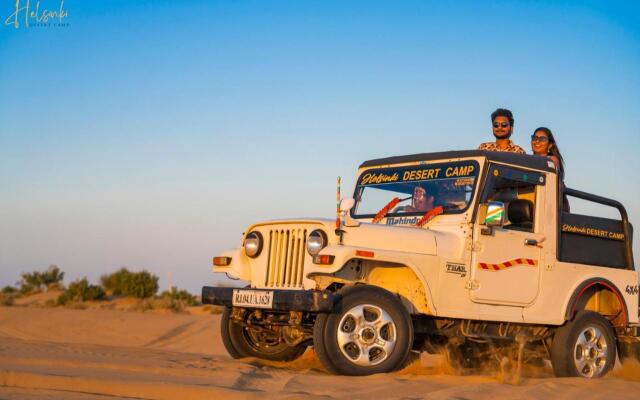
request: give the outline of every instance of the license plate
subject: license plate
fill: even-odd
[[[269,309],[273,307],[273,291],[244,290],[238,289],[233,289],[232,306],[238,306]]]

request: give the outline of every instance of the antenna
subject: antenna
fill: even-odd
[[[337,195],[336,222],[336,230],[340,230],[341,225],[340,214],[340,204],[341,196],[340,192],[341,178],[342,177],[338,176],[337,181]]]

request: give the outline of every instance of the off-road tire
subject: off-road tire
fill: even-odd
[[[337,374],[338,372],[332,362],[328,355],[322,339],[326,325],[328,314],[317,314],[317,316],[314,324],[313,335],[314,351],[316,355],[322,364],[328,372],[333,374]]]
[[[254,340],[255,332],[252,332],[249,327],[245,327],[240,324],[234,322],[230,317],[231,309],[226,307],[221,322],[221,328],[223,343],[230,355],[234,358],[254,357],[272,361],[292,361],[300,357],[305,351],[307,347],[306,342],[297,346],[290,346],[282,339],[272,338],[277,344],[267,344]]]
[[[598,313],[590,311],[580,311],[575,318],[556,330],[551,347],[551,361],[555,375],[559,377],[575,377],[598,378],[602,377],[613,367],[616,357],[616,338],[612,327],[608,320]],[[601,355],[596,357],[595,364],[598,368],[592,368],[588,364],[582,371],[576,366],[577,360],[586,360],[582,350],[592,347],[593,354],[604,351]],[[584,334],[590,330],[597,333],[598,340],[592,341],[587,339],[593,336]],[[588,346],[579,345],[579,340],[588,343]]]
[[[374,286],[361,285],[349,287],[341,291],[341,298],[336,305],[336,312],[327,315],[325,320],[317,324],[314,330],[314,342],[319,350],[318,358],[329,371],[344,375],[366,375],[389,372],[403,367],[412,348],[413,338],[413,326],[410,316],[398,298],[386,290]],[[358,311],[362,306],[362,324],[351,322]],[[358,339],[347,339],[348,343],[341,348],[338,340],[355,334]],[[366,365],[357,365],[355,359],[359,355],[364,355]],[[357,345],[371,340],[365,348]],[[376,321],[381,321],[377,328],[372,328]],[[355,354],[350,360],[346,354]],[[388,351],[383,348],[388,345]]]
[[[220,323],[220,328],[222,341],[225,348],[229,354],[232,358],[237,359],[247,357],[247,355],[240,352],[233,344],[230,337],[230,333],[229,326],[231,322],[230,320],[231,308],[226,306],[223,311]]]

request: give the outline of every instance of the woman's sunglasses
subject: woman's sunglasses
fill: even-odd
[[[504,123],[493,123],[493,127],[496,128],[500,127],[505,128],[510,126],[511,125],[507,122],[502,122]]]
[[[545,136],[536,136],[535,134],[531,136],[531,141],[534,142],[536,141],[541,142],[548,142],[549,140],[549,138]]]

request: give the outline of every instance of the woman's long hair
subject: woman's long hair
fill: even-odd
[[[559,173],[561,178],[564,178],[564,160],[562,156],[553,134],[549,128],[544,127],[540,127],[534,130],[534,134],[539,131],[544,132],[547,136],[549,140],[550,145],[548,151],[548,155],[552,155],[558,158],[559,162]]]

